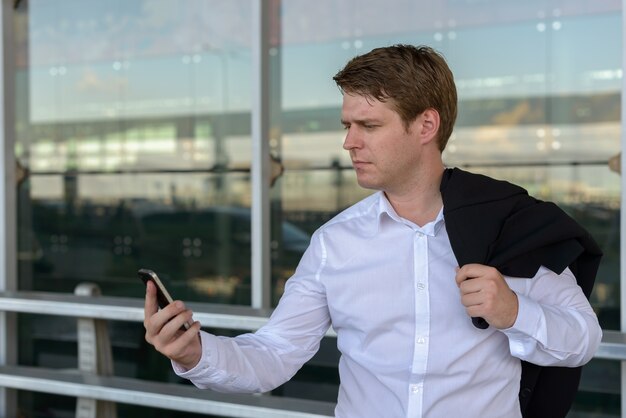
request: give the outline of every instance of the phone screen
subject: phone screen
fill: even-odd
[[[157,290],[157,301],[159,308],[163,308],[173,302],[173,298],[172,298],[162,282],[154,271],[147,269],[141,269],[137,272],[139,277],[146,285],[148,281],[152,281],[155,285]],[[189,322],[184,323],[184,328],[187,329],[192,325]]]

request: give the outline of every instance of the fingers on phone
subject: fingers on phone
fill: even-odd
[[[146,285],[146,292],[144,310],[146,318],[150,317],[158,311],[158,308],[156,296],[156,289],[153,283],[149,282]]]
[[[168,333],[171,333],[173,338],[177,334],[178,330],[186,331],[186,328],[184,324],[193,324],[192,314],[194,313],[190,310],[184,308],[181,310],[170,310],[170,316],[163,317],[165,321],[162,326],[162,329]]]
[[[200,339],[200,335],[201,325],[199,321],[190,321],[189,324],[190,324],[189,328],[185,331],[185,336],[189,336],[191,342],[194,338],[196,338]]]
[[[184,330],[186,332],[191,330],[193,335],[200,331],[201,326],[199,321],[193,321],[192,319],[184,323],[186,324],[185,325]]]
[[[185,328],[185,324],[187,324],[189,328],[190,326],[188,325],[193,325],[194,321],[193,320],[193,312],[189,309],[182,312],[182,314],[178,317],[182,316],[183,317],[183,321],[181,325],[181,326]]]

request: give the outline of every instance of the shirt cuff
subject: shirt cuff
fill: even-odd
[[[200,331],[201,343],[201,357],[197,364],[192,369],[187,369],[181,365],[172,360],[171,362],[174,372],[180,377],[191,379],[205,374],[210,369],[214,368],[216,362],[215,353],[217,353],[216,346],[216,341],[217,337],[203,331]]]
[[[545,332],[545,322],[543,319],[543,311],[539,303],[523,295],[517,294],[518,302],[518,314],[515,322],[511,328],[501,330],[508,337],[510,350],[512,355],[517,357],[523,355],[534,348],[537,342]]]

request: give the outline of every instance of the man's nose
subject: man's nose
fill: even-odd
[[[344,140],[343,147],[345,150],[349,150],[360,147],[361,142],[357,133],[356,130],[351,127],[347,129],[346,135]]]

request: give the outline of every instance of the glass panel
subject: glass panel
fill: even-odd
[[[341,96],[331,77],[352,57],[376,47],[398,43],[427,44],[442,52],[453,70],[459,92],[459,118],[443,159],[448,166],[460,166],[520,184],[538,198],[555,201],[592,232],[605,253],[591,300],[604,329],[619,329],[619,221],[621,188],[619,174],[610,169],[608,162],[620,153],[620,108],[622,77],[622,2],[617,0],[603,2],[548,0],[524,2],[482,2],[458,0],[440,3],[402,0],[387,2],[333,1],[323,9],[303,0],[282,2],[280,91],[282,112],[275,147],[287,169],[276,190],[274,206],[280,219],[288,219],[310,233],[338,212],[370,193],[357,187],[348,157],[341,147],[344,134],[340,127]],[[614,415],[619,413],[618,380],[611,380],[609,387],[599,384],[600,362],[594,361],[586,369],[577,409]],[[611,398],[611,405],[605,404],[606,397]]]
[[[19,289],[72,293],[78,282],[97,282],[104,295],[144,298],[145,290],[135,274],[139,268],[151,268],[161,276],[175,298],[195,301],[250,305],[250,155],[251,9],[248,0],[130,1],[69,0],[62,2],[31,0],[17,4],[14,20],[17,40],[16,105],[17,158],[29,175],[19,185]],[[45,367],[76,367],[75,319],[23,314],[20,318],[20,363]],[[157,380],[174,380],[169,363],[153,349],[145,347],[142,324],[111,323],[117,375]],[[127,416],[164,416],[154,412],[128,412]],[[150,360],[158,356],[161,360],[154,368]],[[27,396],[21,405],[27,409],[29,401]],[[71,416],[71,404],[63,416]]]
[[[20,162],[31,174],[21,191],[20,288],[66,291],[82,280],[96,281],[108,292],[131,295],[125,284],[136,282],[135,271],[140,266],[154,269],[165,278],[171,277],[178,297],[205,300],[206,293],[211,294],[209,300],[249,304],[249,256],[250,74],[250,13],[244,1],[190,1],[182,9],[177,2],[125,2],[69,1],[60,5],[38,0],[29,2],[27,19],[16,19],[18,31],[26,40],[18,54],[27,58],[18,69],[17,95],[25,104],[18,113]],[[208,224],[195,230],[198,221]],[[194,297],[195,289],[205,289]]]

